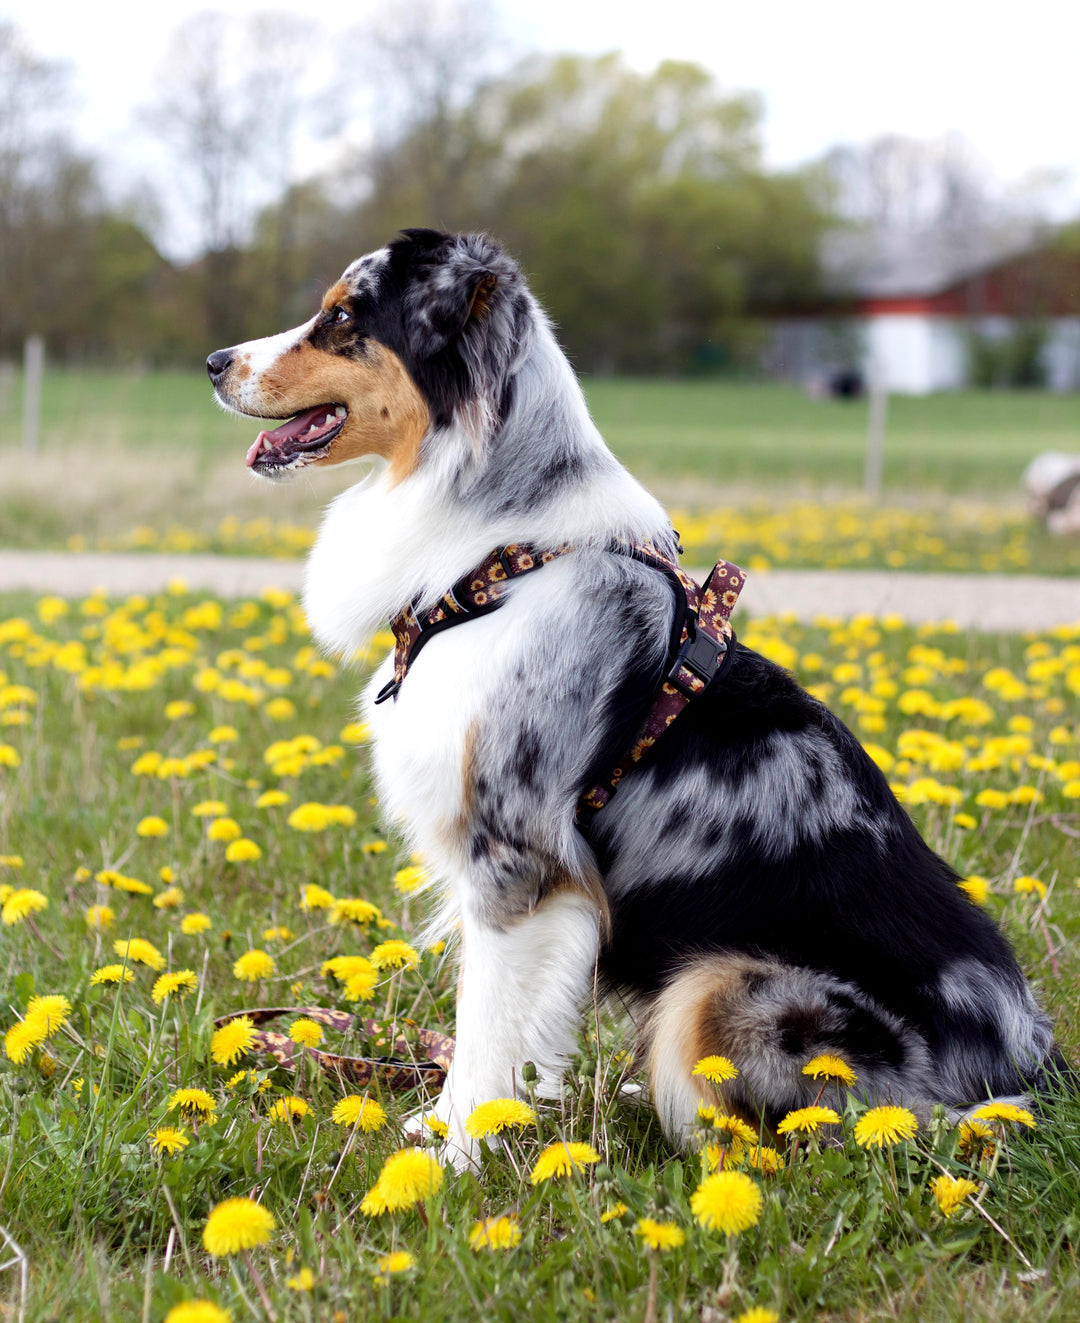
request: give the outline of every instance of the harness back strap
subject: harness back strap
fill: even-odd
[[[543,552],[527,544],[511,544],[497,549],[453,586],[432,608],[420,613],[413,603],[389,621],[395,639],[394,678],[380,690],[374,701],[378,703],[396,697],[410,666],[428,640],[442,630],[488,613],[501,605],[510,581],[538,569],[572,549],[567,544]]]
[[[735,637],[729,618],[747,578],[745,572],[730,562],[718,561],[701,587],[675,563],[647,544],[633,548],[632,555],[664,573],[672,583],[683,610],[676,610],[677,650],[633,745],[607,777],[584,792],[577,803],[577,822],[582,828],[610,801],[625,774],[638,763],[692,700],[725,671],[735,655]]]

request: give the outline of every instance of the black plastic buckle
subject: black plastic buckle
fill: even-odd
[[[501,547],[498,552],[498,558],[508,580],[515,578],[515,572],[511,563],[507,555],[507,547]]]
[[[401,681],[392,678],[387,684],[382,687],[376,696],[373,701],[376,706],[391,698],[396,698],[397,694],[401,687]]]
[[[716,640],[700,629],[696,629],[694,635],[683,643],[667,676],[667,682],[688,698],[694,698],[698,692],[684,683],[679,676],[679,671],[684,668],[689,670],[708,685],[718,671],[721,659],[727,651],[727,644]]]

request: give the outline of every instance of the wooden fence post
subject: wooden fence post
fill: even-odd
[[[24,452],[31,453],[38,451],[40,437],[41,407],[44,370],[44,341],[41,335],[28,336],[24,348],[23,412],[23,426],[22,445]]]

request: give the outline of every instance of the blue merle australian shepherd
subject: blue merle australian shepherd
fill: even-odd
[[[855,736],[781,668],[726,636],[703,654],[691,702],[636,762],[627,759],[687,638],[687,596],[674,569],[678,541],[660,505],[613,457],[592,422],[573,372],[515,263],[487,237],[412,230],[351,265],[304,326],[211,354],[207,365],[220,404],[237,413],[289,421],[259,434],[246,459],[257,475],[281,480],[307,467],[366,460],[369,472],[330,505],[307,568],[304,607],[320,644],[347,656],[390,617],[400,641],[365,693],[381,807],[431,869],[444,921],[461,936],[455,1057],[436,1110],[449,1127],[450,1158],[470,1160],[463,1120],[477,1104],[520,1088],[524,1062],[536,1063],[541,1096],[557,1095],[585,1005],[599,992],[617,992],[638,1019],[653,1099],[669,1139],[683,1143],[703,1100],[773,1123],[818,1094],[801,1067],[820,1052],[847,1059],[865,1098],[903,1103],[923,1115],[938,1101],[953,1109],[1040,1089],[1061,1063],[1049,1026],[998,928],[957,888],[957,875],[924,843]],[[717,1088],[691,1073],[697,1060],[714,1053],[732,1059],[739,1077]],[[582,797],[607,784],[599,810]]]

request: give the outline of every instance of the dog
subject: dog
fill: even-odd
[[[1048,1023],[997,926],[958,889],[958,875],[925,844],[855,736],[787,672],[731,638],[718,673],[620,780],[601,810],[582,816],[581,796],[625,759],[679,648],[679,591],[671,572],[678,540],[660,504],[616,461],[595,427],[572,369],[515,262],[488,237],[412,229],[348,267],[304,326],[210,354],[207,364],[218,402],[236,413],[289,421],[258,435],[246,458],[255,474],[277,481],[309,467],[365,461],[370,470],[329,505],[307,566],[303,603],[315,637],[330,652],[349,655],[389,617],[410,621],[426,646],[384,661],[364,691],[380,805],[412,850],[422,852],[441,900],[439,921],[461,935],[455,1056],[436,1107],[455,1162],[476,1156],[464,1120],[477,1104],[521,1090],[524,1063],[535,1063],[539,1096],[557,1097],[586,1004],[615,992],[639,1022],[652,1099],[671,1143],[684,1145],[704,1101],[774,1124],[821,1093],[801,1068],[818,1053],[840,1055],[855,1072],[862,1099],[903,1103],[925,1116],[937,1102],[959,1113],[984,1099],[1037,1092],[1064,1066]],[[500,598],[464,609],[456,596],[485,563]],[[729,1057],[739,1075],[716,1087],[692,1071],[708,1055]],[[534,548],[530,573],[498,575],[508,548]],[[820,1100],[843,1105],[835,1083]]]

